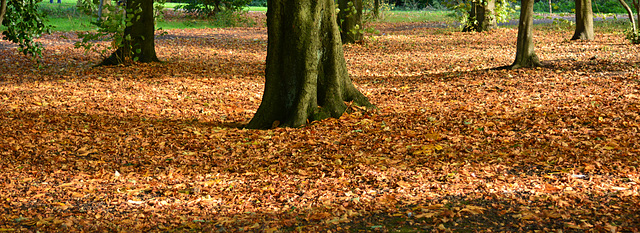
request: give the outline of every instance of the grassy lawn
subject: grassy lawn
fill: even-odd
[[[452,11],[389,11],[384,13],[383,21],[388,23],[411,22],[449,22],[455,20],[451,15]]]

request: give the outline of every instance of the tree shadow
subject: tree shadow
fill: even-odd
[[[344,223],[335,224],[329,228],[337,230],[343,229],[349,232],[373,231],[378,232],[414,232],[437,231],[469,232],[488,231],[496,232],[535,231],[555,231],[560,230],[564,232],[605,231],[630,232],[637,231],[640,226],[640,212],[633,210],[640,200],[637,196],[621,196],[615,193],[599,195],[591,195],[590,203],[581,203],[577,201],[583,207],[576,209],[559,206],[557,197],[570,198],[560,194],[504,193],[492,193],[482,190],[476,195],[454,196],[447,196],[435,199],[430,202],[396,206],[392,210],[380,211],[359,216]],[[621,205],[621,209],[609,208],[610,205],[617,206]]]

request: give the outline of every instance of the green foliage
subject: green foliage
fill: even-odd
[[[347,6],[344,10],[340,10],[339,8],[336,9],[337,13],[343,11],[345,14],[344,18],[347,18],[356,17],[358,13],[356,7],[353,3],[353,1],[347,1]],[[354,27],[347,30],[347,36],[352,38],[357,38],[358,35],[362,35],[366,32],[365,31],[364,27],[358,24],[357,23]],[[344,20],[345,19],[340,19],[340,24],[341,26]],[[340,27],[340,31],[344,31],[344,29]]]
[[[123,46],[125,38],[124,33],[128,21],[130,23],[132,19],[127,19],[126,9],[115,1],[105,1],[101,18],[98,18],[98,6],[92,0],[80,0],[78,3],[79,10],[97,20],[92,22],[90,22],[99,28],[95,31],[78,32],[78,38],[82,40],[75,43],[75,48],[83,48],[86,52],[93,51],[105,57],[119,47]],[[95,43],[98,41],[112,41],[112,43],[106,45]]]
[[[442,5],[442,0],[403,0],[405,1],[396,2],[395,6],[394,4],[394,9],[399,10],[421,10],[426,9],[439,10],[443,10],[444,8],[443,3]],[[382,0],[380,1],[383,2]]]
[[[50,26],[45,24],[45,15],[38,8],[37,4],[41,0],[9,0],[7,4],[7,13],[3,22],[3,26],[6,26],[6,30],[3,33],[3,39],[8,40],[19,45],[19,51],[26,55],[29,55],[35,57],[42,57],[43,48],[41,43],[35,41],[35,39],[46,33],[50,33]]]
[[[632,31],[631,26],[629,28],[625,30],[626,39],[630,41],[633,44],[640,44],[640,33]]]
[[[246,16],[246,11],[233,11],[227,10],[218,13],[215,17],[209,20],[213,27],[221,27],[219,28],[228,27],[247,27],[256,25],[254,20]]]
[[[474,3],[482,2],[483,4],[487,4],[485,0],[449,0],[445,2],[448,8],[454,11],[454,15],[457,20],[461,25],[462,28],[469,27],[474,28],[479,22],[474,18],[470,16],[470,12]],[[495,10],[492,17],[495,17],[497,23],[506,22],[509,20],[511,14],[515,13],[517,8],[512,5],[517,1],[515,0],[495,0]]]
[[[374,12],[375,4],[374,0],[364,0],[362,1],[363,7],[363,11],[362,20],[367,23],[376,20],[384,18],[384,12],[388,12],[388,11],[392,10],[393,7],[385,1],[381,0],[379,2],[378,17],[380,18],[376,18],[375,11]]]
[[[249,4],[249,6],[256,6],[263,7],[267,7],[267,0],[252,0]]]
[[[235,12],[240,11],[247,5],[253,1],[250,0],[186,0],[183,2],[187,4],[177,6],[176,8],[183,10],[188,13],[193,13],[200,17],[206,17],[208,18],[216,16],[219,12],[228,11]]]
[[[555,0],[551,2],[551,5],[553,13],[571,13],[575,12],[575,1],[559,1]],[[549,2],[545,0],[541,0],[534,3],[534,11],[537,12],[544,12],[549,13]]]
[[[601,13],[607,14],[611,13],[620,14],[625,14],[626,11],[619,2],[618,0],[594,0],[592,4],[594,14]],[[575,1],[571,0],[552,0],[551,3],[552,13],[575,13]],[[534,12],[540,12],[549,13],[549,0],[541,0],[534,3]],[[628,5],[632,5],[631,2],[627,1]]]
[[[39,4],[39,10],[43,12],[47,17],[50,20],[54,18],[70,18],[83,17],[84,13],[78,10],[76,7],[72,7],[66,4],[59,4],[55,3],[57,4]]]

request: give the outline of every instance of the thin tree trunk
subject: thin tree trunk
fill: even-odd
[[[357,105],[373,107],[365,96],[356,89],[348,75],[338,27],[336,20],[334,0],[268,0],[267,22],[268,30],[268,41],[265,78],[266,82],[262,102],[253,118],[246,127],[251,128],[269,128],[277,126],[298,127],[306,124],[310,121],[333,117],[340,117],[347,108],[346,102],[352,101]]]
[[[380,17],[380,0],[374,0],[374,15],[375,19],[379,19]]]
[[[541,64],[534,50],[534,45],[532,29],[533,25],[533,6],[534,0],[523,0],[520,14],[520,18],[519,22],[517,43],[516,58],[514,62],[510,67],[512,69],[527,67],[533,67],[540,66]]]
[[[361,30],[363,26],[362,23],[362,10],[363,12],[362,0],[338,0],[340,11],[338,15],[338,18],[341,30],[341,35],[342,43],[354,43],[362,40],[363,36]]]
[[[140,12],[133,14],[132,18],[126,20],[131,20],[131,24],[125,28],[124,37],[127,38],[132,38],[129,40],[125,39],[122,46],[115,51],[111,56],[104,60],[100,65],[112,65],[119,64],[131,61],[144,62],[159,62],[155,51],[154,32],[154,21],[153,0],[128,0],[126,7],[126,12]]]
[[[633,12],[632,10],[626,2],[625,0],[619,0],[619,1],[625,9],[628,15],[630,21],[632,25],[632,29],[634,34],[637,34],[637,27],[636,22],[634,18]]]
[[[637,18],[636,22],[638,27],[640,27],[640,0],[633,0],[633,3],[636,9],[636,14]]]
[[[9,0],[0,0],[0,26],[1,26],[5,15],[7,6],[7,1]]]
[[[99,1],[98,12],[97,21],[102,21],[102,17],[103,11],[104,1],[102,0]]]
[[[594,39],[593,19],[592,4],[591,0],[575,0],[576,10],[575,16],[576,22],[575,32],[571,40],[590,40]]]

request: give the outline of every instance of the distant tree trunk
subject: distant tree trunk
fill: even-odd
[[[576,13],[575,14],[576,23],[575,32],[571,40],[590,40],[594,39],[593,19],[592,2],[591,0],[575,0]]]
[[[353,101],[353,103],[362,106],[373,107],[365,96],[356,89],[348,75],[336,19],[334,0],[268,0],[267,22],[268,30],[268,42],[265,78],[266,82],[262,102],[255,115],[246,127],[259,129],[277,126],[298,127],[304,125],[309,121],[318,120],[331,117],[340,117],[346,110],[348,106],[345,102]]]
[[[131,20],[131,24],[125,28],[124,37],[129,39],[125,39],[122,46],[120,47],[101,63],[100,65],[111,65],[120,64],[128,61],[149,62],[155,62],[159,61],[155,52],[154,31],[154,17],[153,0],[128,0],[126,7],[127,13],[132,12],[139,12],[132,14],[132,18],[126,20]]]
[[[491,30],[497,27],[497,23],[495,15],[495,0],[479,0],[472,3],[471,9],[469,13],[469,18],[470,24],[466,25],[463,29],[464,32],[473,31],[481,32]]]
[[[380,0],[374,0],[374,7],[373,12],[374,10],[374,15],[375,19],[379,19],[380,17]]]
[[[640,26],[640,0],[634,0],[632,1],[634,6],[636,10],[637,18],[636,22],[638,25],[639,28]]]
[[[362,40],[363,36],[361,30],[363,26],[362,23],[362,13],[363,9],[362,0],[339,0],[338,2],[340,11],[338,15],[338,21],[340,25],[341,31],[341,35],[342,43],[354,43]]]
[[[221,8],[221,1],[219,0],[214,0],[214,8],[212,12],[212,15],[209,15],[209,17],[212,17],[216,15],[220,12],[222,11]]]
[[[1,26],[5,15],[7,6],[7,1],[9,0],[0,0],[0,26]]]
[[[632,25],[632,29],[634,34],[637,34],[637,27],[636,22],[634,18],[633,12],[631,8],[629,6],[625,1],[626,0],[620,0],[618,1],[622,4],[626,11],[628,15],[630,21]]]
[[[541,65],[539,61],[538,57],[535,53],[534,49],[534,45],[532,29],[533,25],[533,6],[534,0],[522,0],[522,4],[519,23],[517,43],[516,58],[514,62],[510,67],[512,69],[527,67],[535,67]]]

